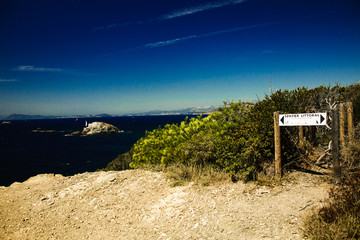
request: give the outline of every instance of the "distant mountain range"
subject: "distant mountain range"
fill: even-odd
[[[53,116],[35,115],[16,114],[12,114],[5,118],[5,120],[22,120],[41,119],[47,119],[66,118],[91,118],[102,117],[100,118],[108,117],[112,117],[112,116],[107,114],[89,115],[85,115],[67,116]]]
[[[61,116],[54,116],[34,115],[16,114],[12,114],[4,118],[3,120],[21,120],[42,119],[46,119],[69,118],[101,118],[121,116],[141,116],[164,115],[191,115],[208,114],[215,111],[217,108],[214,106],[207,106],[205,107],[194,107],[178,110],[167,110],[165,111],[161,110],[157,110],[140,113],[133,113],[122,115],[97,114],[97,115],[83,115]]]
[[[161,115],[191,115],[208,114],[215,111],[217,108],[214,106],[208,106],[204,107],[194,107],[178,110],[170,110],[166,111],[160,110],[149,111],[149,112],[140,113],[126,114],[129,116],[142,116]]]
[[[7,120],[21,120],[38,119],[42,119],[47,118],[45,119],[52,118],[56,118],[56,116],[50,116],[34,115],[17,114],[12,114],[10,115],[4,119]]]

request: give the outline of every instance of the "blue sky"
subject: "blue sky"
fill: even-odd
[[[59,115],[107,113],[112,114],[122,114],[160,109],[161,110],[180,109],[192,106],[222,105],[223,100],[254,100],[270,93],[270,89],[292,89],[303,86],[311,88],[321,85],[352,84],[360,81],[360,4],[358,0],[218,0],[211,1],[183,0],[160,1],[130,0],[113,1],[68,0],[0,0],[0,115],[5,116],[13,113],[26,114]]]

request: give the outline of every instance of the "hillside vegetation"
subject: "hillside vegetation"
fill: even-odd
[[[353,102],[354,108],[355,123],[360,122],[360,84],[355,84],[346,87],[340,86],[329,87],[321,86],[313,89],[309,89],[304,87],[293,90],[279,90],[269,95],[265,95],[264,99],[255,103],[241,102],[227,102],[215,112],[205,117],[200,116],[196,118],[186,119],[179,124],[170,124],[146,133],[146,136],[137,141],[130,152],[121,155],[107,166],[106,170],[122,170],[130,168],[137,168],[147,166],[156,166],[165,170],[170,168],[174,165],[196,169],[198,175],[209,171],[201,171],[210,168],[217,172],[223,172],[227,174],[234,180],[250,180],[255,179],[261,174],[273,174],[271,167],[274,157],[274,129],[273,114],[276,110],[282,113],[326,112],[330,115],[331,107],[340,102]],[[282,158],[284,169],[295,167],[305,167],[311,165],[316,159],[312,156],[316,153],[320,154],[326,149],[331,138],[331,131],[325,127],[306,127],[304,135],[306,140],[304,149],[299,147],[298,128],[294,127],[281,128]],[[358,159],[351,159],[351,167],[359,167]],[[191,178],[192,174],[184,174],[186,178]]]
[[[331,127],[331,118],[330,111],[340,103],[353,102],[355,129],[355,138],[353,142],[348,142],[345,147],[341,149],[341,160],[343,177],[347,179],[342,185],[331,190],[329,200],[319,211],[309,215],[305,222],[303,230],[303,237],[311,239],[360,239],[360,189],[359,185],[360,177],[360,138],[360,83],[345,87],[341,86],[328,87],[322,86],[313,89],[309,89],[304,87],[293,90],[278,90],[255,103],[241,102],[224,102],[224,106],[208,116],[186,119],[179,124],[168,125],[146,133],[146,136],[137,141],[130,152],[119,155],[117,159],[108,164],[107,170],[120,170],[145,167],[157,168],[166,171],[176,184],[186,181],[198,181],[205,185],[212,181],[223,178],[225,174],[233,180],[259,180],[260,176],[266,179],[271,178],[274,174],[273,166],[274,156],[274,127],[273,112],[287,113],[327,112],[329,117],[328,123]],[[305,146],[299,147],[299,127],[287,127],[281,128],[282,162],[284,171],[293,168],[311,169],[321,159],[325,161],[323,166],[331,167],[330,149],[331,131],[326,127],[304,127]]]

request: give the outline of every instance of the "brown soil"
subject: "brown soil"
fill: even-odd
[[[15,183],[8,187],[0,187],[0,239],[156,239],[302,239],[301,230],[303,219],[311,210],[320,206],[328,195],[329,184],[324,183],[319,176],[303,173],[292,173],[288,182],[272,188],[256,185],[252,183],[223,183],[215,186],[203,187],[191,183],[186,186],[172,187],[163,173],[140,170],[131,170],[120,172],[102,172],[86,173],[68,177],[50,174],[33,177],[23,183]]]

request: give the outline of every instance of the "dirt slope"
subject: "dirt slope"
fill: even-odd
[[[296,183],[288,184],[274,188],[260,187],[253,184],[233,183],[224,183],[218,186],[204,187],[191,184],[180,187],[170,187],[170,183],[162,173],[134,170],[135,171],[86,173],[68,177],[57,175],[39,175],[30,179],[23,183],[15,183],[9,187],[0,187],[0,239],[155,239],[301,239],[301,231],[302,217],[312,209],[320,206],[327,195],[328,185],[320,182],[318,177],[302,173],[295,173],[292,177]]]

